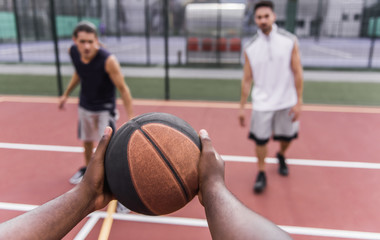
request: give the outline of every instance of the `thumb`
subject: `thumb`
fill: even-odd
[[[112,132],[112,128],[108,126],[107,126],[104,132],[104,134],[101,139],[97,147],[94,155],[99,155],[100,153],[103,157],[101,158],[103,158],[106,151],[106,149],[111,138]]]
[[[205,129],[201,129],[199,132],[200,140],[201,138],[202,148],[203,150],[212,148],[211,140],[209,136],[207,131]]]

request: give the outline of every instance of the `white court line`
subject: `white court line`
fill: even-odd
[[[7,210],[18,211],[22,211],[24,212],[32,210],[37,207],[39,206],[37,205],[20,204],[12,203],[0,202],[0,209]]]
[[[328,229],[318,228],[302,227],[290,226],[278,226],[290,234],[301,235],[315,236],[326,237],[345,238],[352,239],[369,239],[371,240],[380,239],[380,233],[354,231],[344,230]]]
[[[94,214],[90,214],[89,217],[90,218],[86,223],[75,237],[74,240],[84,240],[92,230],[93,228],[96,224],[100,217],[99,214],[93,213]]]
[[[114,214],[113,215],[113,219],[117,220],[128,221],[138,222],[149,223],[165,224],[172,225],[180,225],[184,226],[201,227],[208,227],[207,221],[205,219],[187,218],[181,217],[159,216],[152,216],[136,214],[124,214],[116,213]],[[98,211],[93,214],[96,214],[102,218],[106,218],[107,216],[107,212],[102,211]]]
[[[310,166],[325,167],[333,167],[363,169],[380,169],[380,163],[358,162],[339,161],[327,160],[298,159],[292,159],[288,158],[286,162],[290,165]],[[64,152],[81,153],[84,151],[83,147],[66,146],[50,145],[25,144],[11,143],[0,143],[0,149],[28,150],[37,151],[45,151]],[[222,157],[225,161],[234,162],[243,162],[252,163],[257,162],[257,158],[255,157],[242,156],[222,155]],[[270,164],[275,164],[278,162],[276,158],[266,158],[266,162]]]
[[[304,227],[292,226],[278,226],[290,234],[299,235],[342,238],[357,239],[380,239],[380,233],[370,232],[355,231],[331,229]],[[164,216],[149,216],[137,214],[120,214],[116,213],[112,216],[115,220],[128,221],[159,224],[178,225],[196,227],[208,227],[207,221],[204,219],[178,217]],[[98,220],[107,216],[107,212],[101,211],[96,211],[88,216],[90,218],[82,229],[74,239],[79,240],[85,239],[88,234],[93,228]],[[0,202],[0,209],[5,210],[27,211],[36,207],[35,205],[31,205],[7,203]]]
[[[84,151],[83,147],[64,146],[52,145],[46,145],[28,144],[8,143],[0,143],[0,148],[7,149],[27,150],[40,151],[45,151],[64,152],[70,152],[79,153],[84,152]]]
[[[380,169],[380,163],[357,162],[338,161],[326,160],[299,159],[290,159],[290,158],[286,160],[289,165],[313,166],[324,167],[332,167],[351,168],[374,169]],[[257,162],[257,158],[255,157],[238,156],[226,155],[222,155],[222,157],[225,161],[236,162]],[[267,158],[265,159],[266,163],[274,164],[278,163],[278,162],[277,158]]]

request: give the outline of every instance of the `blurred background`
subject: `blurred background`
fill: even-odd
[[[67,50],[72,43],[71,36],[73,29],[78,22],[84,20],[93,22],[98,28],[100,40],[108,50],[116,55],[123,67],[144,67],[141,72],[147,72],[147,68],[159,68],[166,73],[155,74],[159,79],[164,79],[166,91],[170,77],[169,68],[213,69],[234,69],[240,71],[244,60],[243,55],[244,46],[256,32],[253,14],[253,6],[258,0],[91,0],[0,0],[0,63],[3,69],[22,64],[21,74],[25,64],[42,64],[55,67],[59,86],[58,95],[65,84],[65,76],[70,74],[60,68],[71,65]],[[380,0],[274,0],[278,26],[286,29],[298,36],[303,66],[307,70],[370,71],[377,72],[380,68],[380,46],[377,39],[380,35]],[[35,94],[19,90],[22,83],[17,84],[18,91],[11,91],[12,86],[8,86],[11,76],[0,77],[3,81],[0,87],[0,94]],[[162,98],[161,94],[141,93],[136,89],[137,97]],[[213,100],[236,100],[237,97]],[[189,75],[185,71],[180,78],[185,78]],[[235,74],[230,78],[239,79],[239,75]],[[47,94],[43,90],[36,94]],[[218,74],[214,74],[216,79],[220,79]],[[35,70],[42,74],[45,71]]]
[[[0,62],[54,62],[54,34],[59,42],[59,57],[62,62],[68,62],[67,49],[71,43],[71,31],[78,21],[85,20],[93,22],[98,28],[102,42],[114,52],[123,64],[146,65],[164,63],[164,37],[166,30],[169,38],[169,61],[170,65],[197,63],[211,63],[240,64],[242,47],[256,31],[253,15],[254,0],[228,0],[211,1],[171,0],[167,1],[157,0],[68,0],[64,1],[50,0],[0,0]],[[278,25],[299,36],[304,67],[335,67],[380,68],[380,48],[376,44],[376,39],[380,34],[380,1],[376,0],[274,0]],[[56,29],[51,28],[55,21]],[[164,24],[167,18],[169,24]]]

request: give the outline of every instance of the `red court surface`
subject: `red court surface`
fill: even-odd
[[[208,131],[216,149],[226,161],[226,182],[229,189],[247,206],[282,227],[295,239],[380,239],[380,192],[377,187],[380,180],[380,170],[378,142],[380,130],[377,126],[380,121],[380,109],[352,107],[305,105],[301,117],[301,129],[299,138],[294,142],[287,154],[290,171],[289,177],[281,177],[277,172],[277,165],[274,157],[278,147],[277,143],[270,141],[267,169],[268,187],[262,195],[253,194],[252,189],[257,170],[254,155],[254,143],[248,139],[248,127],[242,128],[238,125],[238,103],[162,101],[134,100],[135,115],[150,112],[167,112],[182,118],[188,122],[198,131],[203,128]],[[58,196],[73,187],[68,180],[83,163],[81,142],[76,139],[77,107],[76,99],[71,99],[64,112],[58,110],[57,98],[48,98],[0,96],[0,223]],[[114,214],[114,221],[108,239],[211,239],[206,223],[203,208],[199,203],[199,199],[195,198],[182,209],[170,215],[159,217],[149,217],[133,213],[127,214]],[[88,216],[63,239],[97,239],[105,214],[105,209]],[[118,126],[125,122],[126,117],[121,105],[118,105],[121,113]],[[247,120],[251,119],[249,107],[246,112]]]

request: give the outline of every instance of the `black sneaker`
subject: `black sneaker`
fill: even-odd
[[[282,154],[278,153],[277,152],[277,156],[279,163],[279,167],[278,171],[280,175],[287,176],[289,173],[288,168],[287,166],[285,157]]]
[[[257,176],[256,181],[254,187],[254,192],[256,193],[260,193],[265,189],[266,185],[266,177],[265,172],[261,171],[260,171]]]
[[[86,167],[83,167],[81,168],[71,177],[69,181],[70,183],[75,185],[79,183],[82,179],[85,173],[86,169]]]

